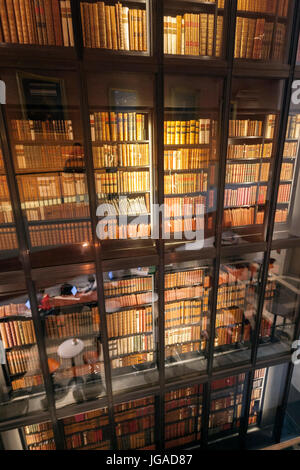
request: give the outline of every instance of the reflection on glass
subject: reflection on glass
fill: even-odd
[[[56,450],[56,446],[55,444],[52,426],[51,422],[45,422],[43,423],[30,425],[26,426],[22,429],[23,435],[25,439],[26,445],[28,450]]]
[[[3,155],[0,143],[0,188],[1,186],[0,195],[0,258],[6,257],[14,250],[18,249],[18,244],[17,240],[15,227],[14,220],[8,187],[7,180],[5,173]]]
[[[267,377],[267,369],[257,369],[254,373],[254,377],[252,385],[251,399],[250,403],[249,418],[248,422],[249,424],[249,428],[252,426],[259,426],[261,419],[263,404],[265,384]]]
[[[111,447],[109,426],[108,409],[105,408],[79,414],[63,419],[62,422],[64,428],[65,442],[65,449],[70,450],[109,450]]]
[[[291,236],[300,237],[299,226],[299,176],[299,158],[300,126],[300,108],[296,98],[291,100],[288,122],[287,124],[286,135],[280,177],[280,183],[278,192],[277,203],[275,218],[275,226],[273,236],[274,239],[287,238]],[[297,90],[297,82],[292,86]]]
[[[32,414],[42,409],[43,398],[45,394],[42,373],[40,367],[38,348],[36,342],[36,338],[29,301],[27,295],[21,296],[8,296],[5,301],[2,300],[0,306],[0,347],[3,351],[2,356],[3,358],[0,370],[0,420],[5,420],[22,415]]]
[[[201,439],[201,431],[202,401],[203,385],[193,385],[195,386],[176,390],[166,393],[165,398],[165,448],[167,449],[180,447],[184,445],[198,441]]]
[[[277,136],[278,120],[282,91],[282,82],[274,80],[242,79],[234,79],[232,90],[231,115],[229,126],[229,137],[227,154],[222,243],[226,245],[239,244],[245,241],[249,242],[262,241],[265,236],[265,226],[267,222],[267,213],[269,196],[271,189],[270,185],[275,147],[274,143]]]
[[[250,361],[251,351],[251,343],[252,335],[255,330],[257,305],[258,304],[261,269],[263,258],[263,253],[247,254],[240,260],[232,258],[227,260],[224,260],[220,267],[215,337],[214,367],[218,368],[230,365]]]
[[[288,363],[277,365],[277,366],[256,370],[252,384],[252,390],[250,406],[249,423],[245,446],[249,449],[256,449],[265,447],[276,443],[274,432],[279,430],[277,421],[279,409],[282,405],[283,394],[287,377]]]
[[[296,364],[294,368],[289,392],[287,405],[284,422],[282,433],[282,440],[284,440],[298,437],[300,429],[300,417],[299,413],[300,407],[300,385],[299,364]],[[297,358],[298,356],[299,348],[297,352]]]
[[[19,72],[15,75],[7,71],[3,77],[7,85],[7,110],[10,134],[12,142],[13,158],[23,214],[28,228],[30,247],[33,250],[77,243],[87,243],[91,241],[91,230],[89,218],[89,203],[85,171],[82,132],[79,109],[79,96],[76,84],[76,76],[71,72],[59,72],[40,75]]]
[[[118,393],[123,389],[142,386],[148,383],[157,382],[156,357],[156,336],[155,323],[157,316],[157,301],[158,297],[155,287],[155,267],[145,267],[104,273],[104,287],[109,349],[110,353],[114,392]]]
[[[300,280],[299,265],[297,262],[299,249],[293,249],[272,251],[263,311],[260,330],[260,343],[258,351],[258,358],[263,358],[271,356],[276,356],[290,351],[294,339],[295,327],[299,312],[300,290]]]
[[[125,1],[125,6],[119,2],[113,1],[100,2],[94,0],[91,2],[80,2],[84,46],[88,48],[97,48],[114,51],[123,52],[130,51],[136,53],[146,53],[148,49],[148,23],[147,0],[140,0],[132,5],[132,2]]]
[[[120,404],[114,406],[114,416],[118,450],[128,450],[132,449],[147,450],[155,450],[155,436],[154,434],[155,416],[154,397],[148,397]]]
[[[217,58],[223,55],[223,24],[224,6],[227,0],[216,0],[212,2],[198,2],[196,3],[192,1],[180,2],[169,0],[164,2],[164,54],[169,55],[199,56],[207,58]]]
[[[234,57],[237,59],[246,59],[277,62],[283,62],[285,59],[285,55],[287,27],[287,17],[289,9],[289,0],[274,0],[271,2],[263,2],[257,1],[251,2],[247,2],[243,0],[238,0],[235,43]]]
[[[117,75],[101,74],[101,76],[93,74],[88,75],[90,111],[90,125],[95,173],[95,183],[98,205],[97,214],[98,218],[97,235],[101,240],[120,240],[142,238],[150,238],[152,231],[151,226],[152,200],[152,152],[151,147],[152,129],[153,84],[151,76],[142,76],[122,73]]]
[[[100,330],[100,318],[97,305],[97,297],[95,277],[86,275],[77,277],[62,284],[58,284],[44,289],[40,289],[37,295],[39,303],[39,309],[43,325],[50,373],[53,381],[56,401],[56,406],[60,408],[74,402],[78,403],[99,397],[105,394],[105,381]],[[48,407],[46,401],[44,407]]]
[[[164,214],[163,237],[167,240],[172,240],[170,247],[179,245],[177,250],[186,250],[201,249],[205,246],[212,246],[214,241],[214,232],[217,192],[219,113],[221,101],[222,85],[222,79],[186,76],[166,75],[165,80],[164,162]]]
[[[240,375],[218,380],[212,382],[211,387],[211,396],[209,420],[209,440],[213,440],[231,435],[239,431],[240,423],[243,412],[243,398],[244,390],[245,374],[240,374]]]
[[[166,266],[165,271],[165,353],[166,369],[165,371],[167,380],[171,380],[176,377],[188,374],[198,373],[205,370],[207,361],[208,336],[210,317],[210,310],[209,306],[210,300],[212,267],[203,263],[198,262],[176,263]]]

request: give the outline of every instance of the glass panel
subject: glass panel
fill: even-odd
[[[299,34],[298,43],[297,55],[296,60],[296,65],[299,65],[300,63],[300,42],[299,38],[300,40],[300,36]]]
[[[295,329],[295,325],[298,317],[300,304],[300,275],[298,259],[299,248],[291,249],[285,250],[275,250],[271,252],[271,259],[269,269],[267,286],[261,324],[260,335],[260,343],[258,351],[258,358],[261,359],[272,356],[277,356],[289,352],[294,339]]]
[[[173,263],[165,267],[165,342],[166,380],[173,380],[179,376],[197,374],[205,372],[207,364],[208,342],[208,333],[210,329],[210,302],[212,275],[212,267],[210,262],[203,261],[201,262],[197,261],[182,263]]]
[[[224,4],[227,4],[226,0],[212,0],[211,2],[199,1],[180,1],[168,0],[164,2],[164,55],[171,55],[200,56],[203,58],[216,58],[223,57],[224,45],[223,25],[224,15]]]
[[[299,358],[299,343],[298,341],[297,351],[295,351],[295,355],[293,357],[293,362],[295,366],[293,372],[288,398],[287,406],[282,433],[282,440],[285,440],[299,437],[300,431],[300,391]]]
[[[242,243],[244,238],[248,243],[265,240],[265,235],[271,186],[271,179],[279,119],[279,112],[282,95],[282,81],[250,79],[234,79],[232,89],[231,116],[229,124],[229,140],[227,158],[223,226],[223,244],[228,245]]]
[[[177,76],[166,75],[165,80],[164,163],[164,206],[164,231],[163,238],[171,241],[170,248],[181,250],[200,249],[207,246],[213,246],[217,195],[217,191],[219,128],[219,116],[221,103],[222,85],[222,80],[210,77]]]
[[[249,425],[246,440],[246,447],[250,449],[258,449],[275,443],[274,432],[276,428],[279,407],[281,407],[282,401],[287,375],[288,363],[264,369],[256,370],[253,382],[253,388],[250,407]]]
[[[5,258],[16,255],[18,247],[15,225],[14,220],[10,198],[6,175],[5,173],[3,155],[0,142],[0,183],[1,187],[0,198],[0,259]]]
[[[241,374],[237,376],[232,376],[225,379],[216,380],[211,383],[211,392],[209,422],[209,428],[208,432],[209,436],[209,441],[211,441],[231,435],[239,432],[240,422],[244,412],[243,407],[244,384],[245,380],[245,374]]]
[[[97,214],[99,218],[97,229],[97,235],[101,240],[112,239],[124,239],[149,238],[151,234],[151,223],[153,179],[152,170],[152,117],[153,95],[153,77],[148,75],[130,74],[118,73],[120,74],[88,74],[88,87],[90,107],[90,121],[95,173],[95,181],[98,204]]]
[[[149,18],[149,4],[148,0],[125,0],[124,5],[116,1],[112,1],[98,2],[93,0],[92,2],[80,2],[82,27],[83,31],[83,40],[85,48],[99,48],[108,51],[112,51],[124,54],[132,53],[142,55],[148,55],[149,51],[149,34],[148,30]]]
[[[2,34],[0,30],[0,42],[23,44],[30,44],[54,46],[63,46],[65,47],[74,46],[74,40],[72,20],[71,1],[69,0],[64,1],[56,0],[41,2],[37,7],[35,2],[28,1],[24,2],[20,1],[4,0],[1,4],[1,10],[0,14],[2,26]]]
[[[32,315],[27,295],[21,294],[9,295],[5,296],[5,300],[0,300],[0,356],[1,360],[0,373],[0,420],[6,420],[23,415],[34,414],[43,409],[43,403],[45,395],[44,387],[35,332],[32,319]]]
[[[104,287],[108,333],[108,340],[110,353],[112,373],[112,383],[114,394],[133,387],[142,387],[148,384],[156,383],[158,379],[156,360],[156,325],[158,314],[155,272],[157,267],[145,267],[104,273]]]
[[[42,73],[8,72],[2,73],[7,87],[7,110],[10,136],[11,136],[14,164],[24,218],[27,224],[31,251],[78,243],[83,244],[89,243],[91,239],[88,198],[82,140],[82,128],[79,107],[79,94],[77,86],[77,75],[72,72],[56,72]]]
[[[131,401],[114,406],[114,416],[118,450],[127,450],[131,449],[148,450],[155,450],[155,437],[154,433],[155,419],[155,415],[154,396]]]
[[[26,426],[22,429],[23,434],[26,444],[28,450],[56,450],[56,446],[54,440],[52,425],[50,422],[43,423]]]
[[[280,178],[280,183],[277,201],[275,220],[275,226],[273,236],[274,239],[279,239],[300,236],[299,221],[299,204],[300,200],[299,189],[299,165],[300,117],[300,103],[298,98],[299,92],[299,81],[295,81],[293,84],[294,91],[291,100],[283,155]]]
[[[108,412],[108,408],[101,408],[101,409],[79,414],[63,419],[62,422],[64,428],[65,442],[65,449],[70,450],[108,450],[111,448],[109,424]]]
[[[259,1],[249,2],[245,0],[238,0],[238,5],[234,57],[238,59],[258,60],[266,62],[284,62],[287,57],[287,36],[288,22],[289,0],[274,0],[270,2],[263,2]]]
[[[214,368],[220,368],[229,367],[239,363],[250,362],[251,356],[251,342],[252,336],[255,330],[256,317],[260,288],[263,258],[263,253],[255,253],[246,255],[241,258],[237,257],[232,257],[228,259],[223,259],[220,267],[215,338],[214,361]]]
[[[165,448],[167,449],[180,447],[189,443],[193,443],[201,440],[201,434],[202,424],[201,419],[202,415],[203,387],[202,385],[195,385],[191,387],[179,389],[166,393],[165,398]]]
[[[105,378],[100,328],[100,318],[97,303],[96,281],[94,275],[82,275],[71,279],[66,279],[62,282],[58,282],[54,285],[37,284],[39,288],[37,294],[41,318],[42,318],[50,373],[53,380],[57,409],[74,402],[79,403],[105,395]]]

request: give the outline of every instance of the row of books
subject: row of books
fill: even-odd
[[[19,144],[15,146],[15,155],[16,169],[20,171],[28,169],[40,171],[50,169],[62,169],[78,168],[80,161],[82,166],[84,157],[83,148],[79,145],[27,145]]]
[[[165,418],[165,422],[168,423],[173,422],[177,420],[184,420],[187,418],[191,417],[195,417],[197,412],[197,408],[196,405],[189,405],[191,406],[179,408],[170,412],[166,413]]]
[[[122,357],[111,359],[111,363],[112,369],[116,369],[120,368],[129,367],[133,365],[146,363],[153,362],[154,358],[154,356],[153,352],[145,352],[147,353],[132,354]]]
[[[150,195],[146,193],[146,194],[138,197],[114,198],[109,197],[109,198],[102,197],[98,202],[105,205],[105,212],[107,212],[107,215],[123,215],[134,216],[142,214],[146,214],[150,213]]]
[[[263,163],[261,164],[227,164],[226,171],[226,184],[237,183],[254,183],[260,181],[264,181],[262,182],[268,181],[269,177],[270,163]]]
[[[244,281],[253,280],[257,271],[259,266],[255,263],[250,263],[241,263],[229,265],[230,264],[222,265],[219,276],[219,285],[226,284],[236,284],[242,286],[240,281]]]
[[[216,325],[215,323],[216,328],[226,326],[230,326],[242,323],[243,321],[243,310],[238,308],[232,308],[230,309],[222,310],[222,312],[218,313],[217,312],[216,319]]]
[[[74,138],[73,133],[72,120],[53,120],[51,121],[47,120],[43,121],[39,120],[12,119],[11,121],[12,133],[13,139],[18,141],[32,141],[49,140],[53,141],[66,140],[73,140]]]
[[[28,221],[50,220],[65,219],[70,219],[70,220],[82,218],[89,218],[90,215],[89,204],[84,202],[73,202],[69,203],[63,202],[60,204],[47,205],[48,200],[38,201],[39,207],[24,209],[24,212]]]
[[[128,113],[104,112],[96,112],[90,115],[91,138],[93,142],[98,141],[110,141],[114,142],[119,141],[140,141],[147,140],[146,121],[146,115],[141,113],[132,112]]]
[[[275,15],[277,13],[279,17],[286,17],[287,15],[289,4],[289,0],[275,0],[277,1],[271,0],[238,0],[237,9],[242,11],[246,11],[271,14]]]
[[[129,355],[132,353],[136,353],[141,351],[145,351],[149,352],[154,349],[153,335],[141,334],[132,336],[119,338],[120,339],[111,340],[108,342],[109,346],[110,356],[113,359],[119,356],[124,355]]]
[[[96,191],[98,195],[107,194],[141,192],[150,191],[150,175],[148,171],[123,171],[119,170],[115,173],[101,173],[97,172],[95,175],[96,185]]]
[[[17,379],[11,381],[11,386],[13,391],[15,391],[28,388],[37,387],[43,385],[43,379],[42,375],[38,374],[36,375],[29,375],[31,376],[25,375],[24,377]]]
[[[49,339],[55,339],[67,337],[74,335],[80,335],[99,334],[100,319],[97,307],[93,307],[91,311],[56,315],[50,315],[45,318],[45,330],[46,334]]]
[[[187,286],[195,284],[203,284],[205,288],[210,286],[210,276],[206,275],[205,269],[194,269],[196,270],[185,271],[181,271],[170,273],[165,274],[165,289],[170,289],[175,288],[181,286]]]
[[[276,210],[275,219],[275,223],[285,223],[287,221],[288,215],[288,209],[284,209],[282,210],[278,209]]]
[[[126,279],[122,279],[104,283],[104,291],[106,296],[110,296],[122,294],[125,294],[142,291],[148,291],[152,289],[152,277],[151,276],[147,277],[141,277]]]
[[[118,437],[117,440],[118,450],[139,449],[141,450],[146,447],[151,446],[151,449],[154,441],[154,429],[149,429],[151,430],[146,430],[143,432],[138,433],[131,435],[125,435],[121,437]]]
[[[198,297],[202,298],[203,305],[207,304],[208,295],[208,291],[206,291],[203,287],[203,286],[198,285],[200,286],[192,286],[188,287],[165,290],[165,302],[172,302],[176,300],[179,300],[189,298],[194,298]]]
[[[154,426],[154,417],[153,413],[138,419],[130,419],[121,423],[116,423],[115,432],[116,430],[116,436],[118,437],[137,433],[144,430],[155,427]]]
[[[284,148],[283,157],[288,158],[295,158],[297,155],[298,146],[298,142],[285,142]]]
[[[147,23],[146,10],[129,8],[119,3],[112,5],[108,5],[102,2],[80,2],[84,46],[86,47],[106,49],[122,51],[147,51]]]
[[[165,175],[164,180],[164,194],[180,194],[198,192],[206,192],[208,187],[207,172],[204,171],[200,173],[183,173],[185,174],[177,173],[169,175]]]
[[[171,197],[164,200],[164,218],[175,217],[184,217],[196,215],[202,215],[205,210],[207,206],[207,200],[206,196],[185,196],[181,197]],[[211,203],[211,198],[209,198],[209,202]],[[211,207],[211,204],[208,205]]]
[[[292,180],[293,176],[294,164],[290,163],[283,163],[281,169],[280,180],[284,180],[284,181],[288,180]]]
[[[111,167],[115,167],[122,166],[120,167],[135,166],[147,166],[150,164],[149,153],[149,144],[124,144],[110,145],[106,144],[101,146],[93,146],[93,153],[94,167],[96,168]]]
[[[203,13],[199,14],[185,13],[184,15],[170,16],[164,16],[164,54],[181,55],[204,56],[213,56],[220,57],[222,52],[223,17],[219,14],[215,25],[215,15]],[[215,49],[214,46],[214,38],[216,38]]]
[[[263,130],[263,120],[252,120],[248,119],[244,120],[241,119],[229,120],[229,137],[246,137],[250,136],[255,137],[261,137]]]
[[[22,316],[25,314],[30,312],[28,308],[27,308],[25,304],[6,304],[8,305],[4,305],[0,306],[0,318],[12,316]]]
[[[200,351],[204,351],[206,346],[206,342],[204,341],[192,341],[194,342],[177,343],[165,346],[165,360],[169,362],[170,358],[173,363],[175,357],[175,361],[178,361],[178,356],[193,353],[195,353],[196,351],[197,355]]]
[[[245,144],[241,145],[237,145],[229,144],[228,146],[227,159],[252,159],[267,158],[271,158],[272,154],[273,144],[271,143],[266,143],[264,144],[257,144],[249,145]]]
[[[131,222],[128,224],[120,224],[115,220],[112,219],[107,222],[106,220],[100,220],[97,225],[97,234],[98,238],[102,240],[109,239],[119,240],[120,239],[128,239],[149,238],[151,233],[151,225],[146,223],[135,222]]]
[[[195,169],[204,168],[209,165],[210,157],[210,150],[206,148],[196,148],[192,149],[185,149],[166,151],[164,153],[164,170],[172,170]]]
[[[7,363],[11,375],[14,375],[27,372],[32,372],[36,371],[40,369],[38,351],[30,349],[16,350],[6,352],[6,357]]]
[[[266,21],[264,18],[253,19],[245,18],[238,16],[236,23],[236,34],[234,56],[236,58],[260,60],[281,60],[282,58],[284,48],[286,32],[286,25],[279,23],[275,26],[273,22]],[[272,44],[274,41],[274,45],[272,50]]]
[[[38,2],[31,0],[2,0],[0,6],[0,42],[26,44],[32,44],[56,46],[74,46],[74,39],[72,22],[71,1],[69,0],[64,1],[60,0],[39,0]]]
[[[168,440],[173,439],[176,437],[184,436],[187,434],[192,434],[194,433],[195,423],[195,419],[189,419],[184,421],[173,423],[170,425],[166,425],[165,430],[165,439]],[[196,440],[194,436],[196,435],[192,436],[192,440]]]
[[[0,228],[0,251],[11,250],[13,250],[18,248],[17,236],[16,235],[15,228]]]
[[[102,408],[104,409],[94,410],[89,412],[78,414],[63,420],[64,428],[64,434],[67,435],[95,428],[96,427],[100,427],[100,423],[105,427],[108,423],[108,412],[107,408]]]
[[[153,297],[151,292],[146,292],[144,293],[134,294],[128,295],[124,295],[117,297],[112,297],[108,299],[106,299],[106,307],[109,312],[108,308],[109,309],[114,309],[109,311],[115,311],[116,308],[130,307],[147,304],[151,303],[153,299]]]
[[[281,184],[279,187],[277,203],[289,203],[291,195],[291,188],[292,188],[291,184]]]
[[[166,328],[174,326],[172,323],[174,322],[178,322],[181,324],[188,324],[199,323],[201,318],[202,312],[202,300],[185,300],[177,302],[173,302],[165,305],[165,311],[164,315]]]
[[[121,337],[125,335],[135,334],[142,333],[151,332],[153,328],[153,324],[152,307],[145,307],[147,308],[118,312],[107,315],[107,321],[108,337],[111,338]]]
[[[214,343],[214,345],[216,348],[220,346],[228,345],[232,345],[241,341],[242,335],[242,325],[234,325],[236,326],[232,326],[229,328],[218,328],[216,331],[216,335]]]
[[[253,207],[249,208],[224,210],[223,225],[226,227],[238,227],[242,226],[253,225],[259,221],[255,220],[255,211]]]
[[[170,330],[166,330],[165,333],[165,345],[168,346],[187,342],[200,340],[201,330],[200,326],[191,326],[193,327],[179,328],[178,328]]]
[[[26,443],[29,450],[55,450],[55,443],[53,437],[54,436],[51,422],[42,423],[25,426],[23,429]]]
[[[26,320],[22,321],[16,320],[17,321],[0,322],[0,330],[1,338],[3,342],[5,349],[11,348],[17,346],[21,346],[36,343],[36,338],[32,320]]]
[[[81,433],[72,434],[71,436],[66,436],[65,439],[65,444],[67,449],[76,449],[84,447],[90,445],[88,444],[101,443],[104,439],[104,437],[102,429],[93,429],[91,430],[85,431]]]
[[[291,115],[288,117],[288,121],[286,134],[286,138],[289,139],[293,139],[298,140],[300,137],[300,114],[296,114],[298,115]]]
[[[30,445],[42,443],[43,441],[47,441],[52,439],[53,437],[53,431],[54,430],[50,429],[49,430],[33,434],[29,435],[26,436],[26,442],[28,446]]]
[[[33,247],[42,246],[50,246],[68,244],[88,242],[92,239],[91,230],[91,226],[89,222],[83,222],[79,223],[70,223],[45,225],[41,225],[33,226],[29,227],[30,240]]]
[[[0,175],[0,200],[8,201],[10,200],[9,193],[6,176],[4,175]]]
[[[184,121],[164,121],[164,141],[165,145],[174,145],[197,144],[209,145],[211,132],[215,124],[214,124],[212,120],[207,118],[205,119],[200,119]]]
[[[49,201],[53,201],[52,204],[59,203],[61,201],[54,201],[65,197],[67,203],[69,196],[87,195],[87,187],[85,175],[78,173],[56,173],[58,174],[36,175],[23,175],[17,177],[21,201],[23,203],[27,202],[44,200]],[[31,207],[28,203],[24,208]]]
[[[236,207],[248,205],[253,205],[260,204],[262,205],[266,203],[267,190],[267,186],[259,186],[257,194],[257,186],[252,186],[250,187],[241,187],[237,189],[225,189],[224,203],[224,207]]]

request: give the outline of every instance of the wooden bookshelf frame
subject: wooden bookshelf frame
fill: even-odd
[[[113,447],[117,449],[113,406],[117,404],[151,395],[155,395],[155,440],[157,450],[164,450],[164,398],[166,391],[193,384],[203,384],[202,428],[200,446],[204,449],[208,447],[208,423],[212,381],[241,373],[246,373],[244,408],[239,434],[241,448],[245,447],[253,378],[255,369],[289,363],[288,372],[283,399],[278,408],[274,437],[274,442],[279,443],[293,370],[289,354],[257,361],[260,326],[267,282],[269,260],[273,249],[300,247],[300,239],[273,240],[273,234],[283,152],[293,80],[300,77],[300,67],[295,64],[300,26],[300,3],[291,0],[287,22],[286,63],[261,63],[257,61],[234,60],[235,27],[237,14],[237,0],[228,0],[224,12],[223,39],[223,57],[214,59],[163,55],[163,0],[137,0],[133,2],[148,5],[148,38],[149,54],[121,54],[93,49],[85,50],[83,46],[80,6],[79,0],[71,1],[75,47],[64,48],[47,46],[0,44],[0,79],[2,70],[16,68],[27,71],[31,69],[72,71],[77,75],[88,191],[93,243],[78,264],[79,252],[74,246],[68,251],[65,247],[31,253],[27,233],[27,228],[23,218],[13,159],[12,144],[8,127],[6,106],[0,105],[0,137],[19,246],[19,251],[14,257],[1,260],[0,275],[0,295],[20,291],[19,281],[24,281],[23,290],[28,293],[32,308],[34,325],[49,408],[34,415],[23,416],[0,422],[0,432],[50,420],[52,424],[57,449],[64,449],[64,435],[61,421],[64,417],[107,406]],[[183,377],[167,383],[165,379],[164,354],[165,335],[164,326],[164,283],[165,265],[171,262],[205,259],[211,259],[213,268],[210,338],[214,338],[215,328],[219,273],[222,260],[232,253],[232,248],[222,246],[222,226],[228,138],[228,126],[220,126],[217,208],[215,230],[215,246],[201,251],[178,253],[167,251],[168,245],[162,238],[162,222],[160,218],[160,236],[157,242],[112,244],[104,247],[96,237],[97,207],[89,116],[87,72],[101,73],[104,66],[108,72],[147,72],[155,76],[153,155],[154,190],[160,205],[164,199],[164,171],[162,155],[164,150],[163,128],[164,114],[164,74],[189,74],[197,76],[219,77],[223,79],[223,99],[220,121],[228,123],[230,116],[231,85],[233,77],[284,79],[283,103],[280,112],[277,144],[274,149],[274,165],[271,183],[272,188],[269,208],[266,212],[265,238],[234,248],[236,254],[264,252],[265,256],[257,313],[257,321],[251,351],[251,361],[246,365],[240,365],[220,371],[213,370],[214,341],[209,341],[207,370],[201,376]],[[95,272],[97,281],[98,306],[100,314],[107,396],[100,399],[73,405],[61,409],[56,408],[53,386],[48,367],[46,350],[36,296],[36,279],[56,279],[55,270],[60,273],[61,279],[73,273]],[[144,389],[132,390],[126,393],[113,394],[106,319],[103,280],[103,272],[121,265],[126,267],[137,266],[137,261],[133,257],[138,258],[139,266],[157,265],[158,269],[158,382]],[[300,310],[294,334],[296,340],[300,333]],[[191,2],[180,0],[179,4],[192,3],[196,9],[198,1]]]

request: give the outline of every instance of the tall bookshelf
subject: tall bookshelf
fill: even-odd
[[[251,394],[251,400],[250,405],[249,416],[248,420],[250,426],[258,426],[260,423],[261,415],[263,407],[263,401],[264,397],[265,385],[267,377],[267,369],[256,369],[253,380],[253,386]]]
[[[32,425],[24,426],[24,428],[20,430],[21,436],[21,440],[24,440],[26,445],[27,450],[32,451],[45,450],[47,451],[52,450],[56,450],[53,431],[51,422],[45,422],[41,423]]]

